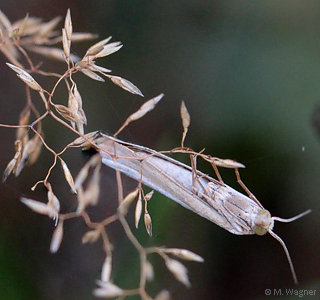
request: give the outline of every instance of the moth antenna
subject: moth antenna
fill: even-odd
[[[287,257],[288,262],[290,267],[293,278],[295,284],[298,285],[298,282],[296,274],[291,258],[288,250],[283,240],[276,234],[273,231],[269,230],[270,235],[276,239],[282,246],[284,250]]]
[[[276,234],[271,230],[268,230],[268,231],[272,237],[274,237],[282,246],[284,250],[287,257],[288,262],[292,273],[293,279],[296,285],[298,285],[298,281],[297,278],[292,261],[288,250],[283,240]],[[308,210],[293,217],[288,219],[285,219],[277,217],[273,217],[271,218],[275,221],[284,222],[288,223],[298,219],[310,213],[311,213],[311,209]]]
[[[272,217],[273,220],[281,222],[287,222],[285,223],[291,222],[300,218],[310,213],[311,213],[311,209],[310,209],[306,211],[302,213],[301,213],[298,215],[288,219],[285,219],[277,217]]]

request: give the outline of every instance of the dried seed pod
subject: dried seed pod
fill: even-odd
[[[9,32],[8,36],[10,37],[8,38],[14,39],[12,38],[16,38],[16,36],[19,30],[20,29],[17,28],[13,29],[13,30]]]
[[[134,113],[128,117],[126,122],[129,122],[134,121],[139,119],[152,110],[153,110],[157,103],[163,98],[164,94],[160,94],[160,95],[150,99],[143,104],[139,109],[139,110]]]
[[[190,114],[189,114],[184,102],[183,100],[181,103],[180,109],[180,113],[182,120],[183,129],[183,133],[181,143],[181,147],[183,148],[184,141],[187,133],[188,132],[188,128],[190,124]]]
[[[230,168],[234,169],[237,168],[244,168],[246,167],[242,164],[234,160],[230,159],[222,159],[215,157],[213,157],[209,155],[202,155],[203,158],[207,161],[213,163],[217,166],[219,167]]]
[[[88,176],[89,169],[89,165],[87,163],[86,165],[82,167],[82,168],[79,172],[75,180],[74,185],[75,190],[77,190],[81,187],[83,183],[86,179]]]
[[[17,164],[17,160],[14,158],[11,160],[10,161],[6,167],[6,168],[3,174],[2,182],[5,182],[10,174],[13,172]]]
[[[110,279],[112,268],[112,260],[111,256],[107,256],[102,267],[101,277],[101,281],[104,282],[108,282]]]
[[[53,47],[39,46],[32,46],[28,47],[29,50],[42,55],[46,57],[60,61],[65,61],[65,54],[64,50],[57,48]],[[80,61],[80,57],[79,57],[76,55],[71,53],[70,52],[69,57],[73,62],[77,62]]]
[[[43,39],[44,37],[48,37],[54,28],[57,26],[61,19],[61,17],[55,17],[55,18],[49,21],[38,25],[38,34],[34,42],[35,44],[39,44],[43,43]]]
[[[76,212],[79,214],[81,214],[86,208],[89,204],[89,202],[87,198],[88,194],[85,194],[84,190],[83,190],[82,186],[78,188],[77,189],[77,198],[78,204]]]
[[[143,268],[144,268],[146,273],[146,277],[148,281],[153,281],[154,277],[154,270],[152,264],[148,261],[147,261],[143,264]]]
[[[165,259],[165,263],[169,271],[174,275],[176,279],[182,283],[187,287],[191,287],[187,273],[188,271],[186,267],[180,262],[176,260],[167,258]]]
[[[21,164],[24,149],[23,144],[21,140],[16,140],[15,142],[15,146],[16,152],[13,159],[9,162],[4,172],[3,177],[3,183],[11,173],[12,172],[16,175],[14,176],[18,176],[24,165],[24,164],[25,163]],[[20,164],[22,165],[21,170],[20,168]]]
[[[43,91],[42,87],[36,82],[32,76],[28,74],[26,77],[25,74],[21,74],[21,75],[18,74],[17,76],[32,89],[36,90],[37,91]]]
[[[47,194],[48,200],[48,206],[51,206],[56,212],[58,214],[60,210],[60,202],[56,196],[53,192],[51,184],[47,182],[45,185],[48,190]]]
[[[204,259],[200,256],[189,250],[185,249],[172,248],[169,248],[161,250],[166,253],[169,253],[176,256],[177,257],[186,260],[200,262],[204,262]]]
[[[92,156],[88,162],[84,165],[78,174],[75,180],[75,189],[78,190],[82,185],[88,176],[89,168],[92,167],[98,167],[96,172],[99,172],[101,167],[101,158],[99,154],[95,154],[97,155]]]
[[[82,98],[80,93],[78,89],[76,84],[74,84],[73,89],[74,100],[75,100],[77,104],[78,110],[81,109],[82,109]],[[85,118],[83,121],[84,125],[85,123],[86,125],[87,121]]]
[[[85,56],[84,59],[91,61],[94,59],[94,56],[103,50],[103,46],[101,45],[97,45],[95,46],[94,46],[88,49],[88,51],[87,51]],[[108,40],[109,40],[109,38],[105,39]]]
[[[29,18],[29,14],[27,13],[26,17],[23,19],[19,25],[18,31],[16,35],[17,38],[20,38],[24,33],[27,26],[27,23]]]
[[[93,243],[97,241],[100,237],[100,231],[96,229],[97,230],[92,230],[87,232],[87,234],[86,232],[82,238],[82,243],[84,244],[89,243]]]
[[[77,84],[74,84],[71,89],[69,93],[68,106],[68,108],[71,113],[73,117],[74,121],[71,122],[74,128],[76,123],[78,130],[82,135],[84,133],[83,126],[83,124],[87,124],[87,121],[86,116],[82,108],[82,98],[77,88]]]
[[[128,194],[121,203],[118,209],[118,210],[122,215],[126,215],[128,210],[129,206],[132,202],[138,195],[139,191],[139,188],[136,188],[136,189]]]
[[[89,183],[87,188],[84,192],[82,187],[77,190],[78,192],[78,198],[77,196],[78,202],[77,213],[81,213],[85,210],[88,205],[96,205],[98,201],[99,197],[100,189],[99,184],[92,183],[92,184]]]
[[[67,39],[70,40],[71,40],[72,36],[72,32],[73,30],[72,26],[71,13],[69,8],[67,11],[67,12],[65,20],[64,26],[66,33]],[[70,48],[70,45],[69,46]]]
[[[100,190],[100,179],[101,159],[99,154],[92,157],[80,171],[75,181],[75,188],[78,193],[78,205],[77,212],[80,213],[89,205],[96,205],[98,202]],[[92,176],[89,181],[87,185],[86,189],[84,192],[82,185],[88,176],[88,172],[90,167],[95,167]]]
[[[149,236],[152,237],[152,222],[151,217],[148,212],[145,212],[144,216],[144,220],[146,229]]]
[[[102,297],[108,298],[112,298],[121,296],[123,294],[123,290],[116,285],[110,282],[107,282],[97,281],[97,284],[101,287],[96,289],[93,292],[94,296],[104,298]]]
[[[30,142],[32,143],[32,151],[30,150],[28,161],[28,165],[31,166],[35,163],[39,156],[41,152],[42,144],[42,142],[40,138],[36,135]]]
[[[41,87],[35,80],[31,75],[22,69],[21,68],[9,63],[6,63],[10,68],[16,72],[18,77],[32,89],[36,90],[37,91],[43,91],[43,89]]]
[[[142,209],[142,202],[141,198],[139,198],[136,204],[135,213],[135,225],[137,229],[138,227],[138,225],[141,217]]]
[[[35,212],[41,214],[49,216],[49,217],[54,219],[58,216],[56,211],[53,207],[41,202],[33,200],[28,198],[23,197],[19,200]]]
[[[91,64],[86,66],[86,68],[90,70],[95,72],[106,73],[110,73],[111,71],[112,70],[96,65],[93,61]]]
[[[121,42],[114,42],[103,46],[100,51],[95,54],[93,59],[104,57],[112,54],[116,52],[122,48]]]
[[[163,98],[164,94],[160,94],[160,95],[150,99],[143,104],[137,111],[129,116],[124,123],[120,128],[114,135],[115,136],[116,136],[131,122],[139,119],[152,110],[153,110],[157,103]]]
[[[127,80],[118,76],[116,76],[108,75],[112,82],[120,87],[125,90],[133,94],[135,94],[139,95],[143,97],[143,95],[142,93],[134,84]]]
[[[99,166],[101,169],[101,158],[100,154],[95,154],[95,155],[91,157],[91,158],[88,162],[87,164],[92,167]]]
[[[154,193],[154,190],[151,191],[145,195],[144,199],[145,201],[149,201],[152,197]]]
[[[12,25],[10,21],[6,15],[0,10],[0,24],[2,24],[5,28],[7,31],[11,31],[12,27]]]
[[[50,246],[50,252],[52,253],[56,253],[60,247],[63,237],[63,221],[60,220],[53,233],[53,234]]]
[[[29,123],[30,113],[30,109],[27,109],[27,110],[20,114],[19,123],[19,125],[24,126],[28,125]],[[29,130],[25,127],[19,127],[17,130],[16,134],[16,138],[17,140],[21,140],[27,136],[27,131]]]
[[[171,299],[169,291],[165,290],[162,290],[162,291],[158,293],[154,299],[155,300],[169,300]]]
[[[41,149],[42,143],[38,136],[37,135],[32,138],[32,139],[27,141],[23,146],[21,158],[15,170],[15,175],[18,176],[28,161],[29,165],[31,165],[35,162],[39,155]],[[27,140],[27,136],[23,141]]]
[[[87,68],[83,68],[79,70],[81,71],[81,72],[90,78],[97,81],[104,82],[106,81],[100,76]]]
[[[80,137],[75,139],[70,145],[70,146],[74,146],[87,147],[91,145],[90,142],[89,142],[84,138],[85,136],[88,140],[92,140],[97,139],[99,135],[99,131],[93,131],[95,132],[88,133],[84,135],[84,137]]]
[[[77,123],[78,122],[82,122],[82,120],[80,116],[76,114],[75,114],[67,107],[63,105],[56,104],[55,106],[54,106],[57,112],[64,118],[69,121]]]
[[[93,173],[93,175],[89,182],[88,181],[88,185],[85,191],[86,197],[88,198],[90,206],[91,205],[97,205],[99,197],[100,191],[100,172],[99,174],[100,169],[98,169],[98,171]],[[96,168],[95,172],[97,170]]]
[[[83,33],[79,32],[81,33],[73,32],[75,33],[72,33],[71,41],[75,42],[79,41],[83,41],[90,40],[97,38],[99,36],[96,34],[87,33]]]
[[[64,53],[66,58],[68,59],[70,55],[70,45],[71,43],[69,38],[68,40],[67,34],[65,28],[62,28],[62,37],[63,47]]]
[[[13,64],[20,67],[21,68],[23,68],[23,66],[18,60],[19,56],[19,52],[17,50],[13,45],[8,44],[0,50],[2,51],[2,52],[12,64]]]
[[[106,44],[108,43],[108,41],[112,38],[110,35],[109,37],[103,40],[102,40],[95,44],[90,47],[87,51],[85,57],[88,56],[94,55],[101,51],[102,47]]]
[[[59,158],[64,172],[65,178],[68,183],[70,187],[72,192],[75,194],[77,193],[72,175],[67,165],[60,157],[59,155]]]
[[[39,18],[33,17],[28,17],[26,24],[24,35],[33,35],[38,33],[38,27],[41,23],[43,21]],[[22,23],[26,18],[18,20],[12,24],[12,28],[14,28],[18,27],[19,29],[20,30]]]

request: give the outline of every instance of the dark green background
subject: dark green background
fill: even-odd
[[[182,131],[179,109],[181,100],[185,101],[192,119],[186,142],[187,146],[199,151],[205,147],[207,153],[223,158],[232,158],[245,164],[247,168],[241,172],[242,178],[248,187],[272,214],[284,218],[293,216],[309,208],[313,210],[312,214],[290,224],[276,224],[274,231],[283,238],[291,254],[300,284],[296,289],[314,289],[319,293],[320,144],[311,120],[312,115],[319,121],[320,113],[315,110],[320,101],[320,1],[200,1],[156,0],[140,1],[77,1],[8,1],[0,0],[0,9],[13,21],[24,17],[26,13],[48,20],[58,15],[64,16],[67,9],[71,8],[74,31],[87,31],[99,34],[102,39],[112,34],[114,41],[120,41],[125,45],[118,53],[96,62],[136,84],[148,99],[162,92],[166,95],[156,109],[140,120],[132,124],[121,134],[120,138],[159,150],[170,149],[179,145]],[[265,289],[278,289],[294,288],[288,264],[282,248],[271,236],[235,236],[157,194],[149,204],[153,223],[154,238],[148,238],[142,223],[139,230],[133,230],[144,245],[163,245],[190,249],[205,258],[205,264],[187,263],[192,288],[188,290],[175,280],[155,255],[152,261],[155,265],[156,279],[149,286],[152,295],[167,287],[175,299],[274,299],[265,295]],[[54,300],[93,299],[92,292],[104,258],[104,253],[100,244],[82,246],[80,240],[86,229],[81,219],[66,222],[65,238],[59,252],[53,256],[48,250],[53,228],[53,222],[28,210],[18,201],[21,194],[45,201],[45,192],[40,188],[33,194],[29,188],[43,177],[53,158],[44,150],[37,165],[23,171],[19,179],[11,178],[0,186],[0,299],[50,299]],[[111,83],[95,82],[78,74],[75,78],[82,96],[88,120],[87,132],[99,129],[111,134],[119,128],[127,116],[136,110],[145,100],[125,92]],[[137,287],[138,262],[136,253],[118,226],[111,226],[109,232],[116,248],[114,282],[126,288]],[[0,81],[1,95],[0,123],[16,124],[25,100],[23,85],[5,65],[6,59],[1,57]],[[104,167],[103,190],[99,208],[90,210],[97,220],[111,213],[115,207],[116,197],[114,173]],[[74,137],[49,119],[44,123],[47,142],[58,150]],[[60,169],[56,168],[51,181],[65,211],[75,210],[75,199],[69,194]],[[2,143],[0,153],[1,172],[14,154],[13,144],[15,132],[11,129],[0,128]],[[88,158],[77,150],[71,150],[63,157],[75,175]],[[232,170],[220,170],[225,182],[240,190]],[[63,63],[51,63],[44,60],[43,69],[64,72]],[[72,50],[81,57],[91,43],[75,44]],[[53,101],[63,104],[68,100],[64,90],[60,90]],[[207,164],[199,164],[200,170],[215,175]],[[129,180],[126,185],[128,191],[135,187],[135,183]],[[40,105],[40,100],[35,96],[34,102]]]

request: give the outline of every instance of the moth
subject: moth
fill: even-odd
[[[195,160],[197,155],[202,155],[191,151],[183,151],[191,154],[192,165],[189,166],[174,159],[160,152],[138,145],[122,141],[113,137],[99,133],[93,140],[102,158],[103,164],[115,169],[157,191],[188,209],[225,229],[234,234],[241,235],[249,235],[253,234],[262,235],[268,233],[280,243],[284,250],[290,267],[294,282],[298,284],[297,278],[289,252],[284,242],[278,235],[273,232],[274,221],[285,222],[291,222],[311,212],[310,209],[294,217],[287,219],[272,216],[253,195],[247,196],[241,193],[220,181],[213,178],[197,170]],[[234,167],[238,173],[237,167],[242,165],[235,162]],[[208,161],[210,157],[204,156]]]

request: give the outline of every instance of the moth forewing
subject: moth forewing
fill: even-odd
[[[164,165],[162,159],[153,156],[145,152],[141,152],[135,151],[117,142],[112,138],[106,137],[106,138],[97,142],[102,158],[102,163],[112,168],[117,169],[128,176],[154,189],[185,207],[193,211],[217,224],[226,223],[226,226],[230,225],[224,219],[222,215],[218,213],[215,209],[212,209],[208,203],[195,196],[192,187],[192,178],[189,179],[190,183],[191,184],[185,183],[182,186],[177,179],[167,175],[170,170],[177,175],[180,172],[178,179],[185,176],[186,170],[182,167],[178,167],[173,165],[171,169],[166,169],[166,164],[163,171],[156,166],[159,165]],[[188,175],[191,176],[190,170],[187,171]],[[116,159],[114,159],[115,153],[116,151]]]
[[[106,165],[120,171],[130,177],[154,189],[188,209],[224,228],[232,233],[240,235],[247,234],[255,234],[253,229],[254,223],[253,218],[263,206],[259,207],[255,201],[228,186],[222,184],[218,181],[196,170],[196,182],[194,182],[194,170],[190,167],[171,158],[148,148],[128,143],[123,142],[117,139],[104,135],[103,137],[96,140],[102,158],[102,162]]]

